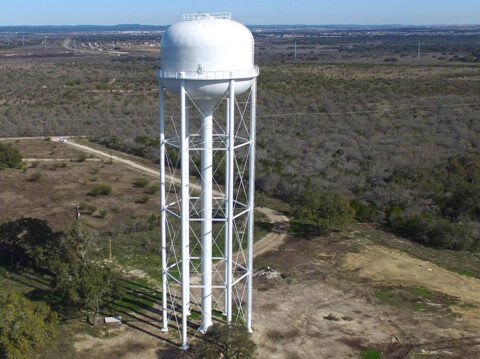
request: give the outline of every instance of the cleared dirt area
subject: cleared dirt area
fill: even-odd
[[[478,334],[478,291],[480,287],[479,279],[466,277],[439,267],[428,261],[422,261],[407,254],[372,242],[368,236],[382,236],[386,240],[395,240],[393,235],[359,225],[348,230],[308,240],[291,237],[277,251],[268,253],[257,259],[256,266],[271,266],[283,274],[283,279],[270,282],[256,282],[254,309],[255,338],[259,345],[259,358],[336,358],[357,357],[368,348],[379,352],[386,358],[477,358],[480,352],[480,338]]]
[[[360,253],[348,253],[345,258],[344,267],[349,270],[354,270],[361,278],[367,278],[380,284],[385,283],[406,286],[424,287],[434,291],[440,292],[459,299],[459,304],[451,307],[454,311],[462,314],[460,319],[465,320],[475,327],[480,328],[478,320],[480,316],[480,279],[460,275],[440,267],[430,262],[419,260],[397,250],[383,247],[367,242],[360,247]]]

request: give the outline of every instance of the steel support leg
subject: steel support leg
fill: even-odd
[[[165,166],[165,130],[164,107],[163,86],[160,82],[159,90],[160,128],[159,134],[160,146],[160,193],[161,215],[161,250],[162,272],[162,320],[163,322],[161,331],[168,331],[167,302],[167,274],[166,241],[166,197]]]
[[[228,247],[226,248],[227,264],[226,289],[227,295],[227,308],[226,312],[227,316],[227,323],[231,323],[232,319],[232,293],[233,273],[232,258],[233,236],[234,198],[234,170],[235,166],[234,161],[234,142],[235,128],[234,123],[235,95],[235,81],[230,79],[229,92],[229,100],[228,133],[227,131],[228,140],[227,159],[228,181],[226,189],[227,195],[227,239],[227,243]]]
[[[254,215],[255,205],[254,201],[255,189],[255,156],[256,134],[256,79],[254,79],[251,90],[250,115],[250,142],[249,165],[249,182],[248,195],[249,199],[248,202],[249,208],[248,231],[248,239],[247,248],[248,252],[247,267],[248,272],[247,281],[247,320],[246,325],[249,332],[252,332],[252,328],[251,324],[252,320],[252,293],[253,271],[253,250],[254,228]]]
[[[182,79],[180,92],[181,132],[181,193],[181,235],[182,257],[182,274],[181,278],[182,282],[182,342],[181,349],[188,350],[187,337],[187,321],[189,313],[190,276],[190,271],[189,267],[190,257],[189,234],[189,207],[190,203],[189,182],[189,144],[188,121],[186,112],[186,99],[185,84]]]

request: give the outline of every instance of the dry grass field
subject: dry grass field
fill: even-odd
[[[29,217],[47,219],[49,224],[53,229],[58,230],[67,222],[75,219],[73,204],[87,202],[97,207],[96,211],[90,215],[86,214],[82,215],[82,222],[94,228],[102,234],[122,230],[122,225],[126,221],[148,216],[159,211],[159,196],[148,193],[149,186],[160,186],[157,178],[126,167],[118,163],[111,163],[107,160],[96,158],[96,161],[90,161],[90,156],[82,162],[78,162],[84,153],[62,143],[37,140],[27,140],[12,143],[13,147],[18,148],[21,152],[24,158],[33,159],[22,171],[3,171],[0,177],[0,205],[4,222],[22,217]],[[104,183],[112,187],[111,195],[93,197],[88,194],[94,187]],[[136,187],[134,183],[138,177],[145,177],[150,183],[143,188]],[[32,173],[41,173],[40,178],[35,181],[31,180]],[[100,210],[106,210],[107,214],[101,219]],[[57,161],[42,161],[42,159],[60,159]],[[141,203],[144,196],[149,200],[145,203]]]

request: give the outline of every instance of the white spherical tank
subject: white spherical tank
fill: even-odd
[[[251,87],[252,81],[258,74],[258,70],[254,64],[254,40],[252,34],[245,26],[226,17],[220,17],[209,14],[192,14],[184,16],[184,21],[171,25],[161,38],[161,68],[159,75],[165,88],[169,91],[178,94],[180,90],[180,80],[184,80],[186,90],[194,100],[216,100],[223,97],[228,89],[230,79],[235,79],[235,94],[241,94]]]

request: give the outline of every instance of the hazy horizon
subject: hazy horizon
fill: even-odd
[[[24,0],[5,6],[0,14],[0,26],[76,26],[95,25],[110,26],[122,24],[142,24],[158,26],[165,26],[176,22],[181,19],[184,12],[204,12],[227,11],[232,12],[232,18],[245,24],[256,25],[352,25],[367,26],[390,25],[417,26],[444,26],[475,25],[479,24],[480,0],[459,0],[454,2],[447,0],[424,0],[420,2],[414,0],[392,1],[388,2],[380,0],[344,0],[334,3],[324,0],[315,0],[279,1],[267,0],[260,3],[252,0],[246,0],[240,3],[232,0],[223,1],[215,0],[205,0],[201,3],[192,1],[179,1],[171,4],[164,1],[140,0],[134,3],[124,0],[107,0],[99,2],[90,0],[66,2],[58,0],[46,0],[42,2],[35,0]]]
[[[247,26],[266,26],[271,27],[280,26],[303,27],[359,27],[374,27],[378,28],[385,27],[425,27],[429,28],[436,27],[459,27],[480,26],[480,20],[478,23],[464,24],[457,24],[453,23],[449,24],[408,24],[396,23],[374,24],[339,23],[311,24],[304,24],[300,23],[296,24],[278,23],[267,24],[257,23],[246,23]],[[165,27],[174,24],[159,24],[137,23],[124,23],[108,24],[94,23],[90,24],[86,23],[80,23],[78,24],[43,24],[29,25],[25,24],[5,25],[0,24],[0,28],[14,28],[27,27],[31,28],[54,27],[58,28],[65,27],[110,27],[131,26],[154,27]]]

